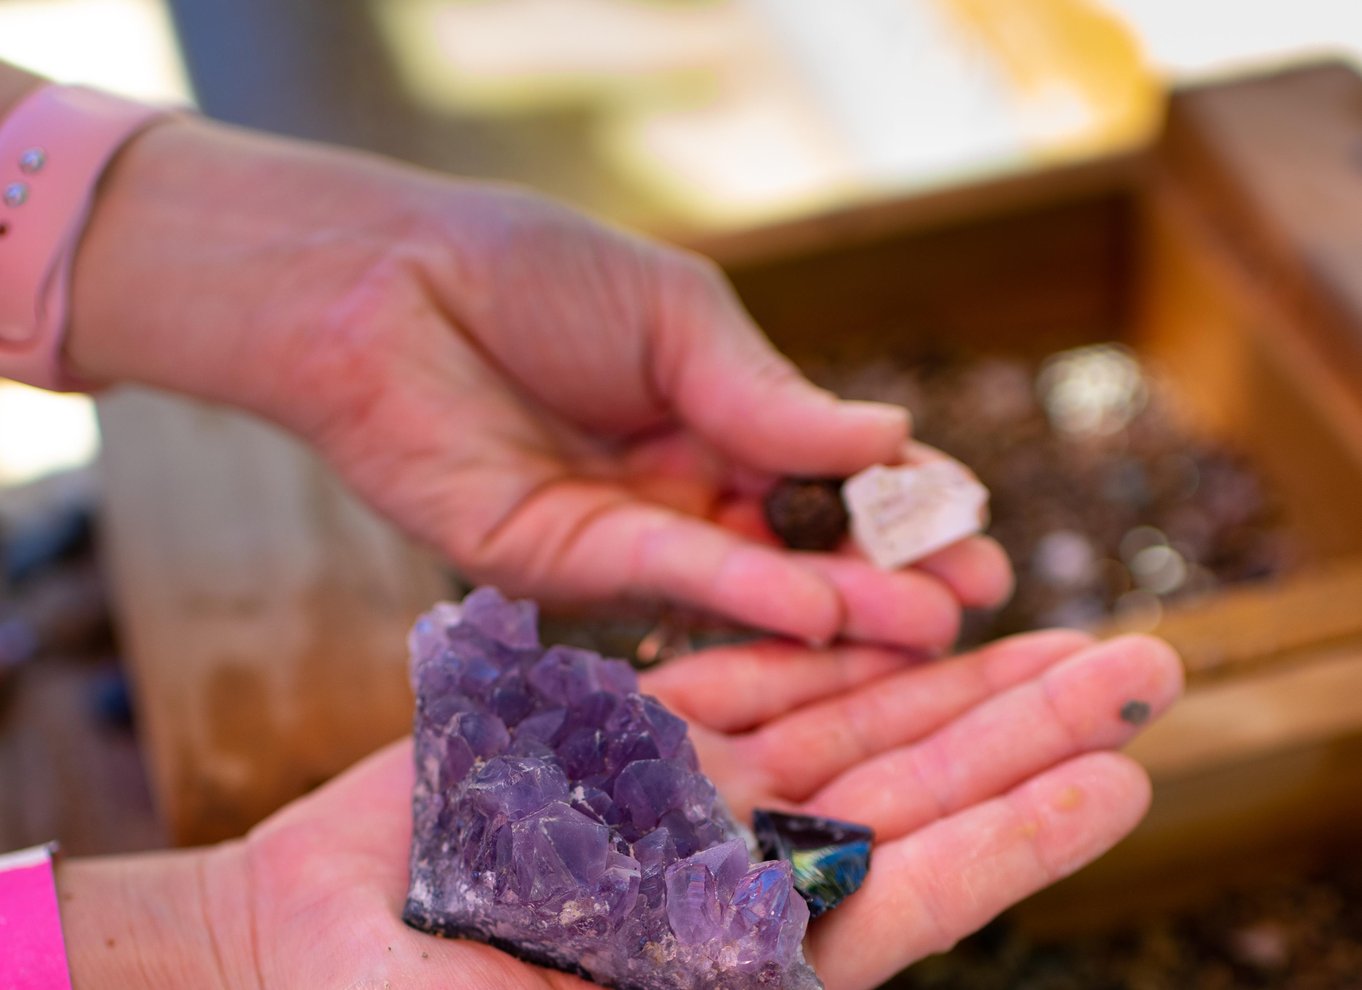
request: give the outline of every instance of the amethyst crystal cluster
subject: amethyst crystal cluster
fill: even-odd
[[[813,990],[822,986],[803,958],[802,941],[810,914],[785,860],[752,863],[740,831],[699,767],[684,722],[641,693],[631,667],[580,649],[539,645],[536,608],[531,602],[509,602],[493,589],[479,589],[458,605],[442,604],[419,620],[410,638],[416,698],[414,832],[406,922],[428,932],[483,940],[532,962],[572,972],[620,990]]]

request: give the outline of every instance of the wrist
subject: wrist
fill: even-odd
[[[63,861],[58,865],[56,877],[73,990],[99,990],[134,987],[144,990],[181,990],[187,986],[209,990],[245,990],[259,986],[254,962],[250,907],[243,847],[237,842],[207,849]]]
[[[0,62],[0,121],[2,121],[15,106],[34,89],[44,82],[41,77]]]
[[[4,185],[0,205],[0,374],[42,387],[69,389],[79,386],[64,366],[62,354],[70,306],[70,287],[75,248],[84,229],[101,175],[122,146],[162,115],[157,109],[86,88],[41,85],[11,109],[0,124],[0,185]]]
[[[0,985],[7,987],[41,987],[47,990],[71,990],[69,974],[55,886],[54,859],[57,843],[46,844],[0,854],[0,931],[6,951],[0,955]]]
[[[177,163],[192,169],[194,163],[177,160],[177,132],[197,125],[191,118],[169,118],[135,136],[117,154],[104,172],[75,254],[71,287],[71,310],[65,345],[66,366],[73,376],[97,385],[136,382],[176,388],[174,369],[183,367],[183,348],[161,316],[175,291],[171,270],[160,280],[149,269],[156,262],[140,265],[134,259],[151,255],[155,240],[165,236],[162,227],[177,223],[185,211],[179,200],[182,188],[174,176]]]
[[[97,383],[137,382],[243,407],[290,425],[286,401],[298,398],[298,362],[321,349],[329,311],[403,242],[402,217],[421,213],[421,204],[366,156],[253,134],[191,116],[180,116],[148,130],[127,144],[107,172],[76,255],[66,357],[72,375]]]

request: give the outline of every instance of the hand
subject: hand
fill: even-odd
[[[866,885],[835,911],[811,925],[806,951],[829,990],[868,990],[923,955],[943,950],[1014,902],[1092,860],[1134,826],[1148,804],[1148,781],[1137,764],[1111,752],[1138,731],[1117,715],[1126,701],[1139,699],[1158,715],[1181,691],[1181,666],[1167,646],[1149,639],[1125,638],[1094,645],[1081,634],[1057,631],[1017,637],[948,661],[913,666],[889,651],[850,647],[820,654],[787,644],[717,650],[684,658],[648,676],[643,686],[689,719],[702,764],[741,819],[755,806],[780,807],[866,822],[878,837]],[[128,969],[109,968],[137,950],[122,925],[131,914],[79,892],[105,870],[105,886],[128,892],[137,860],[124,860],[122,880],[107,880],[111,865],[70,863],[63,905],[73,961],[90,976],[77,987],[131,986],[304,987],[423,990],[588,989],[574,977],[529,966],[480,943],[442,940],[409,929],[399,921],[407,884],[412,777],[409,742],[388,748],[259,826],[245,841],[196,855],[201,861],[183,868],[200,901],[159,892],[144,899],[162,919],[184,917],[195,959],[216,975],[189,979],[163,931]],[[148,976],[148,966],[174,974],[163,983]]]
[[[808,383],[762,337],[713,266],[691,255],[617,231],[533,196],[449,179],[349,153],[257,137],[185,120],[154,127],[127,148],[109,175],[80,251],[68,357],[75,371],[97,381],[139,380],[246,407],[280,422],[312,442],[359,493],[410,532],[444,551],[470,579],[543,600],[672,599],[813,642],[840,636],[939,651],[954,639],[960,606],[994,604],[1009,592],[1010,574],[999,547],[984,538],[966,541],[909,570],[884,574],[853,553],[798,554],[778,548],[759,520],[758,497],[781,475],[841,475],[902,458],[908,425],[902,409],[839,401]]]

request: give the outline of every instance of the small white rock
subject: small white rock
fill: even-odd
[[[842,495],[849,511],[852,536],[863,551],[879,568],[896,569],[919,560],[983,529],[986,521],[988,491],[957,463],[945,459],[918,466],[888,467],[875,465],[846,480]]]

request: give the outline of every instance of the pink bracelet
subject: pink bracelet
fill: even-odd
[[[0,966],[0,990],[71,990],[52,861],[57,844],[49,844],[0,856]]]
[[[67,321],[72,265],[98,181],[118,149],[165,112],[81,87],[45,85],[22,100],[0,124],[0,376],[51,389],[75,389],[80,385],[62,371],[61,349]]]

